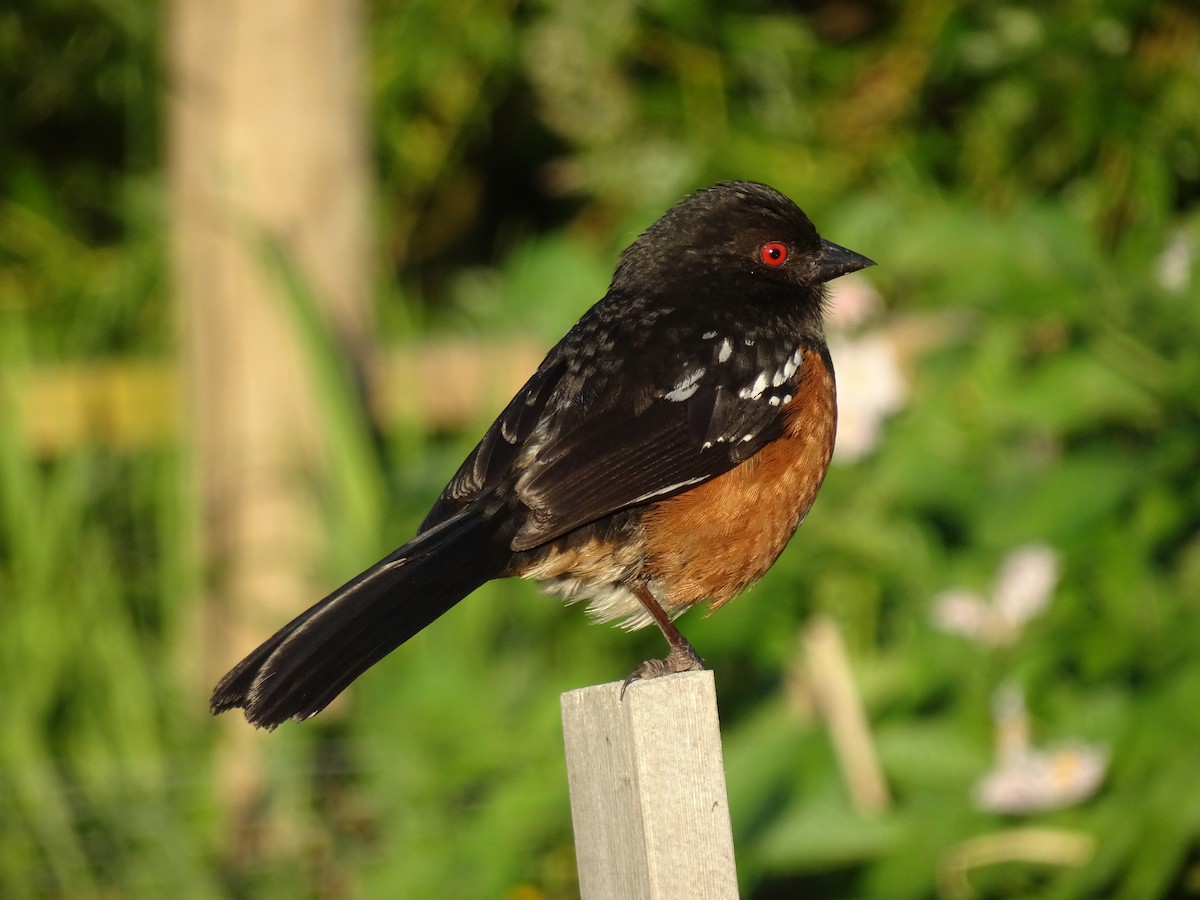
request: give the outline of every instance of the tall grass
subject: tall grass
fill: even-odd
[[[23,432],[13,420],[12,374],[27,366],[17,322],[10,317],[4,339],[6,367],[0,390],[0,580],[5,622],[0,644],[0,680],[4,685],[6,720],[0,745],[0,883],[6,896],[100,896],[119,888],[134,897],[176,892],[198,897],[218,893],[208,853],[213,831],[209,740],[199,714],[190,709],[179,660],[190,651],[181,641],[192,587],[178,453],[173,447],[131,455],[85,446],[52,459],[38,459],[23,442]]]

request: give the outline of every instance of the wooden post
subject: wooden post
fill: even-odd
[[[713,678],[710,670],[678,674],[630,684],[622,700],[620,681],[564,693],[561,700],[567,765],[582,900],[725,900],[739,897]]]
[[[331,3],[320,0],[171,0],[166,6],[170,223],[174,284],[178,304],[187,431],[195,475],[202,562],[209,577],[206,603],[181,646],[209,651],[192,665],[200,670],[189,701],[200,716],[214,679],[325,587],[316,564],[323,546],[313,483],[328,464],[326,437],[315,398],[318,392],[285,288],[263,253],[268,238],[277,245],[315,296],[330,329],[357,363],[366,352],[370,316],[369,161],[361,75],[362,9],[359,0]],[[229,717],[223,782],[231,802],[253,810],[260,780],[252,732]]]
[[[213,654],[203,662],[205,685],[252,648],[305,598],[321,595],[321,587],[302,563],[317,558],[322,543],[310,484],[324,463],[324,443],[314,384],[279,275],[265,261],[262,241],[274,238],[313,292],[332,329],[353,359],[363,354],[369,332],[368,164],[361,83],[361,10],[357,2],[323,3],[318,0],[174,0],[168,5],[167,38],[169,72],[168,157],[174,285],[178,303],[187,424],[196,472],[203,562],[214,575],[212,617],[203,627]]]

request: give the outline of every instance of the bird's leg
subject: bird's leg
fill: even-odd
[[[620,694],[622,698],[627,687],[634,680],[646,680],[668,674],[704,669],[704,661],[664,611],[647,586],[639,584],[631,587],[632,591],[654,620],[669,645],[669,653],[664,659],[647,660],[635,668],[623,683]]]

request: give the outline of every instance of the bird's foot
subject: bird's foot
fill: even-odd
[[[662,659],[654,659],[645,661],[633,669],[623,683],[620,692],[621,700],[630,683],[636,680],[648,680],[670,674],[702,670],[706,667],[704,662],[691,645],[686,642],[672,646],[667,656]]]

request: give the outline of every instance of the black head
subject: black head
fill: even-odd
[[[796,295],[819,303],[824,282],[875,264],[867,258],[823,239],[804,212],[786,196],[765,184],[733,180],[694,192],[667,212],[626,250],[612,282],[615,289],[641,293],[663,285],[726,285],[733,281],[752,290],[754,285],[791,286]]]

